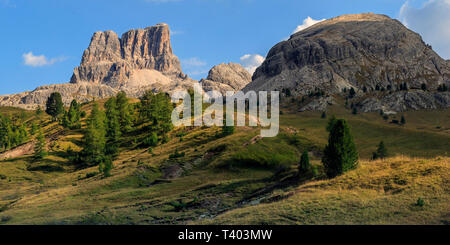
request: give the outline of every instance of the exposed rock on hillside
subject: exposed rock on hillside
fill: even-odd
[[[63,102],[68,106],[72,100],[75,99],[80,102],[85,102],[93,100],[95,98],[103,98],[110,97],[116,94],[119,91],[106,85],[89,83],[84,82],[75,84],[67,83],[63,84],[49,85],[41,86],[30,92],[26,92],[10,95],[0,96],[0,106],[12,106],[27,109],[34,109],[40,105],[45,105],[46,102],[51,93],[58,92],[62,95]]]
[[[251,80],[251,76],[249,72],[243,68],[240,64],[232,63],[224,64],[224,63],[213,67],[209,72],[207,78],[200,80],[204,90],[207,91],[215,90],[221,92],[224,96],[227,91],[236,91],[240,90],[246,86]]]
[[[417,110],[422,109],[434,109],[446,107],[450,106],[450,92],[436,92],[434,93],[422,91],[412,91],[410,92],[400,92],[389,94],[380,98],[380,99],[373,97],[365,99],[360,103],[361,111],[364,112],[377,111],[381,110],[385,112],[390,110],[394,111],[399,112],[405,111],[409,109]]]
[[[441,97],[448,98],[443,94],[436,94],[419,91],[424,83],[429,91],[435,91],[439,85],[443,83],[450,84],[450,67],[447,61],[438,56],[429,45],[425,44],[419,35],[409,30],[398,21],[383,15],[379,15],[369,14],[345,15],[321,22],[291,36],[289,40],[277,44],[270,50],[265,61],[254,73],[252,82],[246,86],[244,90],[279,90],[288,89],[292,95],[302,96],[320,90],[328,94],[341,94],[344,88],[349,89],[353,87],[360,99],[370,97],[374,94],[376,98],[370,100],[379,106],[367,106],[362,109],[369,111],[374,110],[379,107],[395,110],[402,108],[419,109],[431,108],[439,106],[450,106]],[[411,93],[407,93],[407,99],[396,91],[405,83]],[[391,90],[392,94],[378,98],[379,91]]]

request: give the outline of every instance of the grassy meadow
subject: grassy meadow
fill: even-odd
[[[366,113],[354,115],[348,110],[338,105],[331,106],[327,113],[327,118],[322,118],[320,112],[297,112],[295,105],[287,103],[281,108],[280,133],[276,138],[258,138],[260,128],[237,127],[234,134],[224,137],[215,136],[221,129],[217,127],[174,128],[170,133],[168,142],[149,149],[140,147],[141,141],[150,133],[139,127],[121,138],[120,150],[110,177],[105,178],[98,173],[98,167],[76,168],[68,159],[67,150],[81,151],[82,130],[65,129],[45,115],[37,116],[34,112],[13,108],[0,108],[0,113],[21,114],[26,124],[32,121],[41,124],[48,141],[49,155],[41,160],[33,160],[30,150],[19,156],[2,159],[0,155],[0,224],[450,224],[450,109],[429,111],[410,111],[389,116],[387,121],[377,113]],[[321,162],[322,152],[327,143],[328,133],[325,128],[330,115],[347,119],[351,128],[360,157],[358,168],[333,179],[326,179]],[[312,175],[298,177],[297,168],[301,153],[307,149],[315,171]],[[380,141],[385,141],[390,158],[372,161],[371,156]],[[402,114],[406,119],[406,125],[401,125],[390,122],[399,119]],[[87,104],[82,106],[88,113],[93,105]]]

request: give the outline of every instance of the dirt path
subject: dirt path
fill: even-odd
[[[28,154],[32,154],[34,151],[34,147],[35,143],[33,142],[29,142],[27,143],[12,149],[0,154],[0,160],[10,159],[11,158],[15,158]]]

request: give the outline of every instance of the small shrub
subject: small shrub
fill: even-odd
[[[227,145],[225,144],[222,144],[218,145],[209,149],[208,152],[215,153],[219,153],[225,151],[227,149]]]
[[[420,197],[417,199],[416,206],[423,207],[425,205],[425,201]]]
[[[90,178],[95,176],[99,173],[97,172],[90,172],[86,174],[85,178]]]
[[[144,139],[143,144],[146,147],[152,147],[157,146],[158,142],[158,138],[156,133],[153,132],[152,134]]]
[[[109,158],[107,158],[99,164],[99,171],[101,174],[102,172],[104,177],[109,177],[111,176],[110,171],[112,170],[113,166],[112,160]]]
[[[169,204],[174,208],[174,211],[179,212],[185,210],[187,207],[187,203],[184,203],[183,200],[178,201],[180,202],[174,201]]]
[[[168,142],[169,142],[169,138],[166,134],[162,136],[162,144],[164,144]]]
[[[2,221],[0,222],[6,222],[11,220],[13,218],[10,216],[2,216],[0,220]]]
[[[300,174],[303,174],[309,171],[311,167],[309,160],[308,152],[305,150],[301,156],[300,164],[299,165],[298,169]]]
[[[319,176],[319,171],[318,166],[313,165],[312,167],[311,165],[311,170],[313,177],[315,177]]]
[[[177,148],[174,153],[169,155],[169,159],[173,159],[183,157],[185,156],[185,152],[180,153]]]

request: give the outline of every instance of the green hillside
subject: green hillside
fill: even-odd
[[[0,108],[2,114],[15,115],[29,131],[33,122],[40,125],[46,137],[49,155],[40,160],[33,159],[33,135],[19,145],[0,153],[0,194],[0,224],[268,224],[450,224],[449,202],[450,196],[449,176],[450,142],[450,109],[430,111],[412,111],[390,116],[387,121],[377,113],[352,114],[350,110],[337,105],[331,107],[324,119],[319,112],[297,112],[295,104],[285,103],[282,109],[280,134],[273,138],[258,138],[260,128],[238,127],[232,135],[220,137],[221,127],[174,128],[167,135],[167,141],[151,148],[142,146],[142,142],[151,134],[145,123],[137,125],[120,137],[119,148],[110,177],[100,175],[98,166],[81,167],[73,164],[70,155],[83,149],[82,140],[87,116],[82,119],[82,129],[68,129],[55,122],[48,115],[11,108]],[[331,115],[347,119],[353,133],[360,158],[360,167],[334,179],[326,179],[321,162],[322,153],[328,138],[326,124]],[[309,152],[314,171],[311,175],[297,176],[297,168],[301,153],[305,150]],[[380,141],[384,141],[391,158],[373,161],[369,160]],[[402,114],[406,119],[406,125],[396,124],[391,120],[400,120]],[[89,115],[92,108],[91,102],[81,107]],[[425,205],[415,205],[420,197]],[[98,101],[101,106],[106,101]]]

